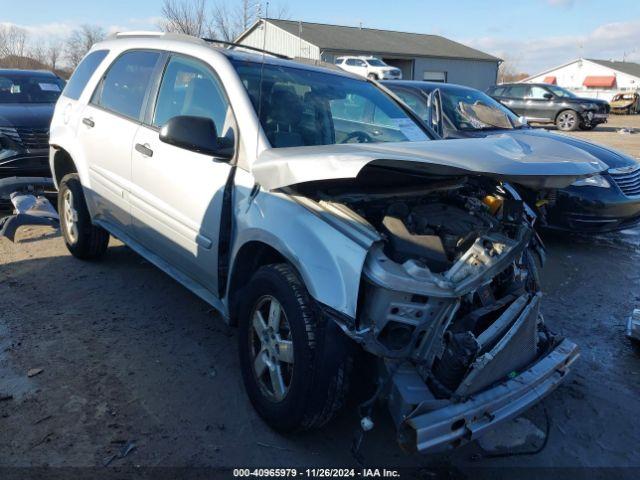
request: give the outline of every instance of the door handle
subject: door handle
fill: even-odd
[[[95,123],[92,118],[91,118],[86,117],[82,119],[83,124],[84,124],[89,127],[92,128],[95,126]]]
[[[136,145],[135,143],[135,150],[142,154],[143,155],[148,157],[152,157],[153,155],[153,150],[149,148],[148,144],[141,144],[137,143]]]

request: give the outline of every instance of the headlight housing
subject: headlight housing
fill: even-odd
[[[576,187],[584,186],[588,186],[604,188],[610,188],[610,183],[606,178],[599,174],[596,174],[591,176],[579,179],[572,183],[572,186],[578,186]]]

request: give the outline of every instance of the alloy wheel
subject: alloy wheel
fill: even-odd
[[[253,361],[253,371],[261,390],[266,397],[276,402],[280,402],[285,398],[290,387],[294,365],[293,345],[289,323],[280,303],[273,296],[265,295],[259,299],[253,310],[251,318],[252,325],[249,340]]]
[[[78,216],[77,212],[73,205],[73,193],[68,189],[64,192],[63,199],[63,205],[64,227],[68,237],[71,243],[76,243],[78,239],[78,225],[77,227]]]
[[[575,116],[569,113],[564,113],[562,114],[561,114],[558,120],[559,120],[559,125],[561,129],[570,129],[574,127],[576,122]]]

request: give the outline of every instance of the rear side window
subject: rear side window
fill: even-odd
[[[144,51],[129,51],[120,56],[110,67],[93,97],[92,103],[119,114],[136,120],[140,119],[144,101],[156,64],[160,56],[160,52]]]
[[[108,50],[97,50],[87,55],[80,63],[72,75],[62,93],[63,96],[76,100],[79,98],[87,83],[91,77],[108,53]]]
[[[528,87],[524,85],[515,85],[510,87],[509,86],[506,96],[513,98],[523,98],[527,95],[528,91]]]

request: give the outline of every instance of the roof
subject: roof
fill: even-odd
[[[593,59],[584,59],[589,61],[600,65],[609,68],[625,73],[629,75],[635,76],[640,78],[640,64],[631,62],[619,61],[613,61]]]
[[[318,47],[322,50],[335,50],[349,52],[370,52],[380,54],[391,54],[413,56],[481,60],[499,62],[499,58],[459,43],[437,35],[423,34],[324,24],[276,19],[264,19],[268,22]],[[239,37],[239,42],[248,31]]]

